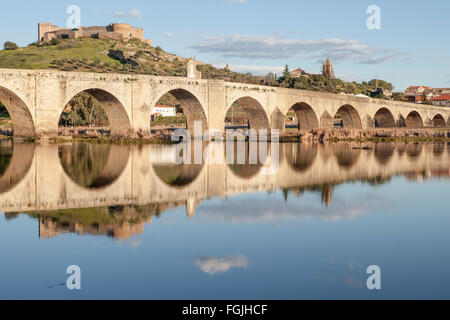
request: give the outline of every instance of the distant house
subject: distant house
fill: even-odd
[[[176,115],[176,108],[174,107],[163,105],[156,105],[153,109],[152,114],[152,118],[157,117],[175,117]]]
[[[298,68],[294,70],[291,73],[291,77],[296,78],[300,78],[302,76],[308,75],[308,73],[304,70],[300,68]]]
[[[434,88],[432,89],[433,97],[436,97],[442,95],[446,95],[450,94],[450,88]]]
[[[445,94],[438,96],[430,99],[430,100],[433,105],[440,106],[445,106],[450,107],[450,94]]]

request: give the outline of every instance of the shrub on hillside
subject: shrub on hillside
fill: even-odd
[[[8,41],[4,43],[4,50],[15,50],[19,48],[17,44],[13,42],[9,41]]]

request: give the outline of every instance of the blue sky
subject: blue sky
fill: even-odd
[[[410,85],[426,85],[436,87],[450,87],[450,72],[449,68],[450,46],[448,39],[450,2],[446,0],[414,1],[398,0],[394,1],[376,0],[323,0],[319,1],[285,0],[272,1],[260,0],[205,0],[125,1],[52,1],[51,0],[6,2],[2,4],[4,14],[0,22],[0,42],[12,41],[25,45],[37,40],[37,22],[50,22],[65,27],[67,18],[66,9],[69,5],[78,5],[82,12],[82,26],[104,25],[114,22],[126,22],[145,29],[146,36],[167,51],[183,56],[194,56],[199,60],[219,66],[229,63],[235,71],[265,74],[272,70],[278,74],[286,63],[292,68],[300,67],[312,73],[319,72],[322,60],[329,56],[335,65],[336,74],[345,80],[369,80],[376,77],[392,82],[398,91]],[[366,11],[370,5],[378,5],[381,9],[381,30],[369,30],[365,24],[369,16]]]

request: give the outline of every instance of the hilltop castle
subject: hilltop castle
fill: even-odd
[[[136,28],[124,23],[111,24],[107,26],[81,27],[77,29],[67,29],[59,27],[50,23],[38,23],[38,41],[48,42],[55,38],[59,37],[65,39],[76,39],[82,37],[90,37],[98,39],[110,39],[122,41],[131,39],[132,38],[136,38],[151,46],[152,46],[152,39],[144,39],[144,30],[141,28]]]

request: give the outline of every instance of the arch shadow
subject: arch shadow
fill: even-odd
[[[423,119],[417,111],[411,111],[406,118],[406,127],[423,127],[424,125]]]
[[[248,128],[251,129],[259,130],[263,129],[270,130],[270,125],[268,117],[266,112],[261,104],[255,99],[247,96],[248,97],[242,97],[233,102],[231,106],[228,108],[227,113],[233,108],[239,108],[244,111],[247,115],[248,121]]]
[[[61,115],[63,111],[73,98],[84,92],[88,94],[94,98],[99,103],[106,114],[110,125],[111,131],[111,136],[117,136],[117,137],[129,135],[132,130],[131,123],[129,116],[124,106],[120,100],[112,94],[102,89],[95,88],[91,88],[79,92],[68,100],[65,103],[61,111]]]
[[[432,120],[433,126],[436,127],[446,127],[446,123],[444,117],[440,114],[436,114]]]
[[[391,128],[396,127],[396,125],[394,117],[388,108],[382,108],[377,111],[377,112],[374,117],[375,123],[375,127],[378,128]]]
[[[395,146],[389,143],[377,143],[375,146],[374,151],[374,155],[377,162],[381,165],[387,165],[391,160],[395,152]]]
[[[297,120],[298,124],[298,130],[309,130],[318,129],[319,127],[319,121],[315,112],[311,106],[305,103],[301,102],[293,105],[290,109],[290,111],[292,110],[296,115]]]
[[[208,128],[208,124],[206,114],[204,109],[201,103],[197,97],[192,93],[184,89],[178,88],[166,92],[159,97],[156,101],[152,108],[154,107],[159,100],[167,94],[172,95],[178,102],[183,111],[183,114],[186,116],[187,128],[186,128],[193,136],[196,122],[202,124],[202,135]]]
[[[422,153],[423,147],[422,145],[418,143],[413,143],[415,144],[407,144],[406,147],[406,153],[408,157],[412,160],[414,160],[419,157]]]
[[[310,169],[316,160],[319,152],[319,148],[318,144],[312,143],[297,143],[295,144],[283,144],[282,147],[283,153],[289,165],[297,172],[303,173]]]
[[[350,169],[356,164],[359,159],[361,155],[361,150],[359,149],[353,149],[352,145],[348,143],[343,143],[341,144],[337,144],[333,145],[334,152],[333,153],[339,166],[340,167],[346,169]]]
[[[182,147],[178,156],[184,159],[185,162],[181,164],[176,164],[173,162],[175,154],[178,150],[176,146],[152,146],[150,150],[155,159],[162,159],[158,162],[154,161],[151,164],[154,172],[159,180],[167,186],[176,188],[177,189],[183,189],[193,184],[200,175],[204,167],[204,163],[199,164],[195,164],[195,147],[193,143],[182,142],[178,147]],[[201,155],[203,155],[207,143],[205,141],[202,145]],[[184,154],[185,151],[190,154]]]
[[[31,137],[35,136],[35,128],[32,116],[28,107],[22,99],[16,94],[12,91],[0,85],[0,100],[5,106],[11,118],[13,126],[13,133],[15,137]]]
[[[342,127],[347,128],[362,129],[362,121],[360,116],[357,110],[352,106],[348,104],[347,105],[341,106],[338,110],[336,114],[337,115],[339,115],[342,121]]]

